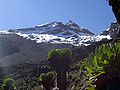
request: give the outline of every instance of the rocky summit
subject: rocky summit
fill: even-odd
[[[38,43],[60,43],[71,44],[75,46],[88,45],[89,45],[93,42],[96,42],[102,40],[104,38],[110,39],[109,35],[103,35],[105,36],[101,35],[101,36],[99,35],[97,36],[89,30],[85,28],[80,28],[80,26],[72,21],[70,19],[70,21],[65,24],[64,24],[61,22],[56,21],[45,24],[34,26],[36,27],[27,28],[15,29],[11,29],[7,31],[11,33],[12,34],[16,34],[23,37],[24,38],[36,41]]]

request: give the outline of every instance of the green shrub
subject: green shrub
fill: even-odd
[[[42,73],[39,78],[39,80],[42,82],[43,86],[47,89],[45,90],[49,90],[55,86],[55,80],[56,74],[55,73],[51,71],[51,72],[46,73]]]
[[[2,85],[3,89],[4,90],[16,90],[15,84],[14,80],[10,78],[6,78],[3,83],[3,87]]]
[[[87,88],[87,90],[94,90],[94,83],[98,76],[102,75],[103,74],[112,75],[115,73],[113,72],[119,73],[120,69],[120,44],[118,43],[114,43],[116,44],[104,44],[100,46],[95,51],[95,53],[92,53],[89,57],[84,60],[83,61],[81,65],[81,70],[85,70],[86,71],[85,73],[87,80],[86,84],[88,85]]]
[[[69,67],[71,60],[71,52],[68,48],[65,48],[61,49],[53,49],[48,52],[48,59],[50,62],[50,63],[57,73],[58,72],[61,70],[61,69],[66,71],[70,68]]]
[[[39,78],[39,80],[43,81],[47,79],[47,75],[44,73],[42,73]]]

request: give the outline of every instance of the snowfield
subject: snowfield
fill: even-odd
[[[15,33],[18,35],[23,37],[24,38],[30,39],[31,40],[35,40],[37,44],[38,43],[42,43],[46,42],[51,43],[62,43],[76,45],[74,46],[86,45],[86,46],[91,44],[91,42],[97,42],[103,39],[111,39],[109,35],[105,36],[101,35],[100,37],[100,35],[96,36],[83,36],[83,35],[76,38],[72,36],[72,35],[67,37],[66,35],[65,38],[62,34],[61,36],[59,35],[60,36],[55,35],[43,34],[27,34]]]

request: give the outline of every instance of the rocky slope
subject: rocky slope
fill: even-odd
[[[117,22],[113,22],[115,23],[111,23],[111,26],[109,28],[102,32],[101,33],[100,35],[104,35],[105,36],[110,35],[111,38],[113,38],[117,35],[118,27]]]
[[[0,51],[1,49],[0,53],[3,53],[0,56],[1,56],[0,59],[0,66],[7,66],[14,65],[22,63],[27,63],[31,62],[36,63],[43,61],[46,61],[47,59],[47,54],[50,49],[55,48],[69,48],[73,46],[66,44],[52,44],[44,43],[38,44],[34,41],[29,40],[19,36],[20,35],[12,34],[0,34],[0,41],[3,41],[0,44]]]

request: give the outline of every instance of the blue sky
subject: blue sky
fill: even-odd
[[[0,30],[3,30],[12,28],[16,28],[29,27],[45,23],[55,21],[60,21],[64,23],[68,22],[70,20],[74,21],[76,23],[81,27],[87,28],[91,30],[93,32],[97,34],[109,27],[111,22],[114,22],[115,20],[114,16],[112,12],[111,8],[106,1],[107,0],[0,0]]]

